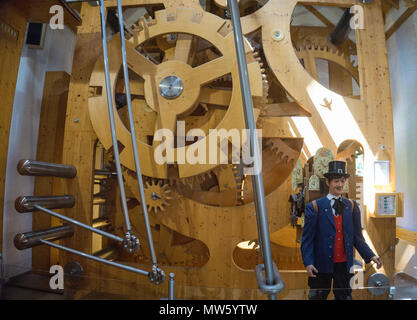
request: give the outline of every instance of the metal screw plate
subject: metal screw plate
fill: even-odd
[[[168,99],[174,99],[180,96],[184,88],[181,79],[175,76],[167,76],[160,82],[159,87],[160,94],[165,98]]]

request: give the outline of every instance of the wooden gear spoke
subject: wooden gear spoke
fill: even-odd
[[[142,77],[149,75],[154,75],[156,72],[157,66],[144,56],[138,52],[135,48],[133,44],[128,41],[125,42],[126,48],[126,52],[127,60],[129,68]]]
[[[202,88],[201,91],[199,99],[200,99],[200,103],[212,104],[221,106],[225,106],[227,107],[229,105],[232,94],[232,90],[223,90],[207,88]]]
[[[231,65],[230,60],[223,56],[216,59],[212,60],[197,67],[193,68],[193,77],[202,85],[206,84],[215,80],[229,73],[230,73]]]
[[[193,47],[195,47],[196,40],[197,38],[192,35],[186,34],[178,34],[178,37],[176,43],[174,60],[178,60],[186,63],[191,64],[192,60],[193,51]]]

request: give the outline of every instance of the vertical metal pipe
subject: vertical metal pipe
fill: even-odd
[[[175,275],[174,273],[170,273],[169,275],[168,288],[168,300],[174,300],[175,288]]]
[[[121,3],[121,0],[118,0],[118,15],[120,31],[121,46],[123,66],[124,80],[125,84],[130,127],[131,131],[131,136],[133,151],[135,165],[139,192],[140,194],[141,206],[144,218],[148,241],[149,246],[152,260],[152,262],[155,266],[157,264],[157,260],[154,248],[150,224],[148,214],[145,197],[140,164],[139,160],[135,128],[133,113],[132,108],[131,96],[126,53],[125,42],[124,28],[123,15]]]
[[[78,255],[88,259],[92,260],[106,264],[125,270],[147,276],[149,275],[149,272],[134,268],[130,266],[110,261],[91,255],[82,252],[66,247],[62,246],[46,240],[40,239],[40,242],[49,246]]]
[[[260,153],[256,133],[256,128],[254,118],[252,98],[251,93],[245,52],[241,26],[239,8],[236,0],[227,0],[232,22],[237,56],[241,89],[246,127],[250,132],[250,146],[252,153],[251,155],[254,159],[254,169],[260,168]],[[252,180],[257,218],[260,233],[259,240],[263,254],[265,268],[266,282],[269,285],[273,285],[274,281],[273,264],[271,251],[269,229],[265,201],[262,172],[252,175]],[[276,298],[275,295],[268,295],[271,300]]]
[[[117,171],[118,183],[120,191],[121,200],[123,213],[124,215],[126,227],[128,234],[131,230],[131,226],[129,218],[126,198],[121,168],[119,154],[119,150],[118,146],[117,135],[115,127],[113,104],[111,87],[109,70],[108,61],[108,56],[107,41],[105,11],[104,4],[104,0],[100,0],[100,11],[101,19],[102,37],[103,53],[105,73],[105,77],[107,96],[108,108],[110,124],[113,147],[113,149]]]

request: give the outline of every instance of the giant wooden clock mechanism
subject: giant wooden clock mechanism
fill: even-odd
[[[22,197],[17,202],[21,211],[41,211],[69,223],[61,227],[58,223],[41,234],[19,234],[15,243],[22,249],[41,243],[59,249],[59,264],[66,265],[68,283],[83,292],[110,292],[138,298],[174,297],[174,273],[176,298],[275,298],[278,293],[284,297],[305,297],[306,280],[299,249],[304,203],[326,193],[322,172],[334,157],[346,159],[352,175],[346,195],[363,203],[363,191],[370,189],[365,177],[355,174],[357,158],[364,154],[375,154],[381,143],[393,154],[392,136],[376,137],[377,120],[369,120],[375,113],[377,86],[387,80],[386,76],[370,70],[377,64],[385,66],[383,58],[375,58],[369,51],[381,37],[373,27],[358,31],[356,44],[348,38],[349,8],[337,27],[291,27],[292,13],[298,3],[315,10],[307,1],[286,0],[254,1],[221,1],[207,1],[205,10],[195,1],[133,1],[122,1],[125,6],[146,8],[147,12],[132,28],[125,28],[120,1],[100,1],[99,7],[83,4],[83,25],[78,28],[78,40],[68,101],[63,160],[66,166],[23,160],[18,167],[22,174],[44,174],[48,171],[63,178],[61,193],[74,196]],[[262,129],[262,137],[259,149],[252,143],[251,155],[261,154],[262,175],[245,175],[245,165],[238,163],[208,164],[181,162],[179,157],[205,151],[213,131],[253,128]],[[164,127],[175,133],[174,162],[159,164],[154,159],[155,150],[162,143],[155,133]],[[359,3],[364,11],[364,19],[380,22],[382,15],[379,1],[327,0],[313,3],[348,8]],[[316,152],[307,145],[311,137],[297,130],[296,119],[308,119],[325,147]],[[316,60],[328,61],[330,79],[328,89],[319,82]],[[353,129],[345,128],[346,121],[326,126],[332,115],[350,118],[347,109],[359,124]],[[375,244],[380,255],[392,240],[392,220],[383,220],[390,238]],[[123,32],[111,32],[104,17],[112,15],[118,19]],[[199,129],[192,140],[178,143],[190,129]],[[385,260],[385,274],[391,277],[393,254]],[[368,221],[368,229],[381,228],[379,219]],[[353,82],[361,86],[361,96],[354,96]],[[225,147],[232,151],[236,146],[230,137]],[[391,108],[390,100],[384,100],[384,108]],[[52,210],[66,207],[63,214]],[[360,64],[352,62],[352,56],[357,56]],[[255,142],[252,130],[247,139]],[[370,167],[365,158],[363,165],[367,171]],[[220,154],[220,141],[214,146]],[[379,287],[386,278],[379,276]]]

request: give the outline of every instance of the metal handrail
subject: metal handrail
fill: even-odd
[[[143,275],[148,276],[149,276],[149,272],[142,270],[126,265],[104,259],[88,254],[69,248],[40,238],[40,242],[49,246],[75,254],[91,260],[92,260],[106,264],[125,270]]]
[[[107,95],[107,101],[109,117],[112,140],[114,157],[116,166],[117,176],[120,193],[122,208],[126,226],[126,230],[127,234],[130,234],[131,228],[131,224],[129,218],[126,197],[121,168],[117,135],[115,127],[115,123],[113,105],[112,92],[110,80],[108,57],[107,39],[106,26],[105,13],[104,0],[100,0],[100,12],[102,35],[103,54],[105,74],[106,91]]]
[[[96,228],[90,226],[73,219],[70,218],[43,207],[35,204],[34,207],[39,210],[50,215],[58,218],[65,221],[93,232],[101,235],[116,241],[123,243],[124,239],[115,235],[109,233]]]
[[[121,4],[121,0],[118,0],[117,6],[120,31],[121,49],[122,55],[124,79],[126,92],[128,111],[132,145],[135,165],[137,177],[137,180],[140,197],[141,206],[144,218],[148,241],[149,246],[151,255],[152,262],[155,266],[157,264],[157,260],[154,248],[150,224],[148,214],[145,197],[140,164],[139,160],[135,128],[133,113],[132,108],[130,85],[129,81],[127,61],[125,43],[124,26],[123,19],[123,12]]]

